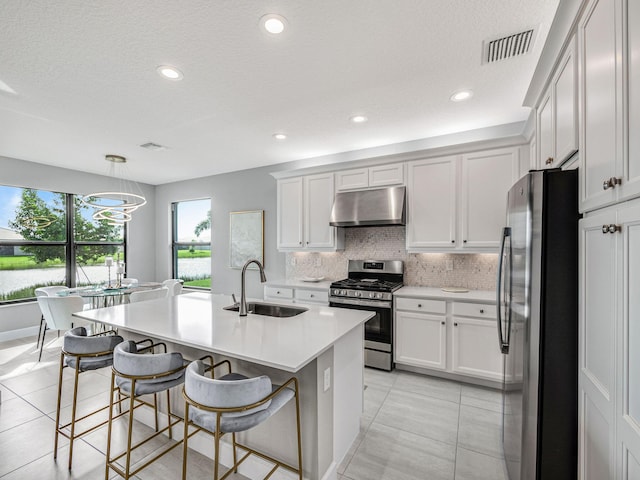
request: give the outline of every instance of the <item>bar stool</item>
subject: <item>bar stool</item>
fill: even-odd
[[[132,303],[162,298],[166,298],[169,291],[167,287],[160,287],[162,288],[132,292],[129,297],[129,302]]]
[[[163,286],[168,288],[169,292],[168,291],[168,296],[174,296],[180,294],[183,288],[183,280],[179,279],[167,279],[162,282]]]
[[[303,480],[298,380],[293,376],[281,386],[272,385],[270,378],[264,375],[259,377],[251,378],[230,371],[218,379],[204,377],[205,373],[208,369],[202,361],[194,361],[187,367],[183,392],[185,400],[183,447],[183,472],[182,479],[186,480],[188,445],[188,439],[199,431],[204,431],[214,436],[215,448],[214,480],[222,480],[233,472],[237,472],[237,468],[245,459],[254,454],[275,464],[265,478],[270,478],[279,466],[298,474],[300,480]],[[295,397],[298,456],[298,464],[297,468],[237,442],[236,433],[248,430],[262,423],[272,416]],[[233,457],[234,465],[220,478],[218,474],[220,438],[227,433],[232,433]],[[237,458],[237,447],[247,452],[239,461]],[[197,428],[189,434],[189,425]]]
[[[106,461],[105,480],[109,479],[109,469],[113,470],[121,476],[128,480],[154,461],[177,447],[181,442],[175,443],[134,469],[131,468],[131,453],[143,444],[168,430],[169,438],[172,438],[172,428],[183,419],[171,412],[170,395],[171,388],[184,382],[184,372],[186,365],[181,354],[176,352],[167,353],[165,343],[154,343],[150,338],[139,342],[127,341],[120,343],[114,350],[110,396]],[[129,408],[121,414],[128,414],[127,446],[125,451],[111,458],[111,442],[113,419],[114,393],[118,393],[121,397],[116,403],[120,403],[129,399]],[[155,411],[155,433],[132,446],[134,410],[143,405],[153,407]],[[167,395],[167,426],[160,430],[158,426],[157,394],[164,391]],[[124,470],[115,463],[122,457],[126,457]],[[153,394],[153,403],[144,400],[139,396]],[[162,353],[154,353],[157,348],[163,349]]]
[[[113,365],[113,348],[124,340],[113,331],[105,332],[87,337],[86,328],[81,326],[72,329],[65,333],[60,358],[56,416],[56,427],[54,445],[54,460],[57,456],[59,434],[69,439],[69,450],[68,469],[71,470],[72,464],[74,440],[106,424],[106,420],[79,433],[75,430],[76,424],[110,407],[107,405],[76,419],[77,398],[80,373]],[[63,425],[60,424],[61,401],[63,380],[63,371],[67,366],[75,370],[71,417],[71,421]],[[70,426],[70,433],[65,432]]]

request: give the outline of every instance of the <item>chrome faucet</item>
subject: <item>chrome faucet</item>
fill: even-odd
[[[239,316],[247,316],[247,307],[245,287],[245,275],[247,268],[251,263],[255,263],[259,267],[260,275],[260,280],[262,284],[267,281],[264,271],[263,265],[256,259],[252,259],[247,261],[244,265],[242,269],[241,278],[241,296],[239,310]]]

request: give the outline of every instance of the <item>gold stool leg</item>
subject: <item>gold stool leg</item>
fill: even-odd
[[[170,396],[170,392],[169,388],[166,392],[167,398],[167,417],[169,429],[168,433],[169,439],[173,439],[172,435],[171,418]]]
[[[131,380],[130,400],[129,405],[128,434],[127,439],[126,459],[125,480],[127,480],[130,478],[131,455],[131,450],[132,438],[134,415],[135,403],[135,378]],[[157,403],[156,405],[156,419],[157,417]],[[155,399],[155,393],[154,396]]]
[[[76,357],[76,363],[73,394],[72,411],[70,436],[69,441],[69,458],[68,469],[71,470],[72,466],[73,447],[75,432],[75,424],[77,404],[77,396],[79,380],[80,369],[79,361],[80,363],[80,358]]]
[[[219,458],[220,436],[220,420],[221,414],[217,412],[216,417],[216,429],[214,435],[215,448],[214,457],[215,464],[214,465],[214,480],[219,480]]]
[[[233,457],[234,469],[234,473],[237,473],[238,470],[237,465],[237,458],[236,439],[236,433],[234,432],[232,433],[233,453]]]
[[[57,406],[56,413],[56,421],[55,428],[56,426],[54,441],[54,460],[58,459],[57,458],[57,454],[59,435],[60,417],[61,403],[62,385],[63,379],[64,357],[64,353],[61,353],[60,358],[59,374],[58,387]]]
[[[187,470],[188,448],[188,438],[189,416],[189,403],[185,401],[184,418],[183,449],[183,459],[182,476],[182,480],[186,480]]]
[[[108,433],[107,438],[105,475],[105,480],[109,480],[110,457],[111,443],[112,426],[113,418],[113,397],[115,389],[115,372],[112,371],[110,392],[109,407]]]

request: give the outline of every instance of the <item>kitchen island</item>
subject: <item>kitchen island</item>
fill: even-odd
[[[222,308],[233,303],[229,296],[204,293],[191,293],[167,298],[80,312],[73,315],[86,320],[110,325],[128,339],[150,337],[167,343],[169,350],[182,352],[186,358],[195,359],[206,353],[213,353],[216,361],[230,359],[234,370],[249,376],[268,374],[277,385],[293,375],[299,379],[300,387],[304,477],[312,479],[336,479],[336,468],[358,434],[363,401],[363,325],[374,314],[364,311],[332,308],[324,306],[305,306],[308,310],[294,317],[280,318],[250,314],[244,317]],[[287,405],[273,419],[247,433],[247,442],[291,463],[296,462],[294,405]],[[257,461],[242,467],[238,472],[250,478],[259,477],[264,467]],[[190,442],[195,449],[210,455],[210,437]],[[229,465],[231,448],[221,450],[222,463]],[[179,389],[175,389],[173,405],[183,407]],[[279,477],[286,478],[287,472],[280,470]]]

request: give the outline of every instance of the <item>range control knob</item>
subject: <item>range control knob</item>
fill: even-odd
[[[362,293],[358,291],[357,290],[354,294],[355,297],[361,297],[362,295]]]

